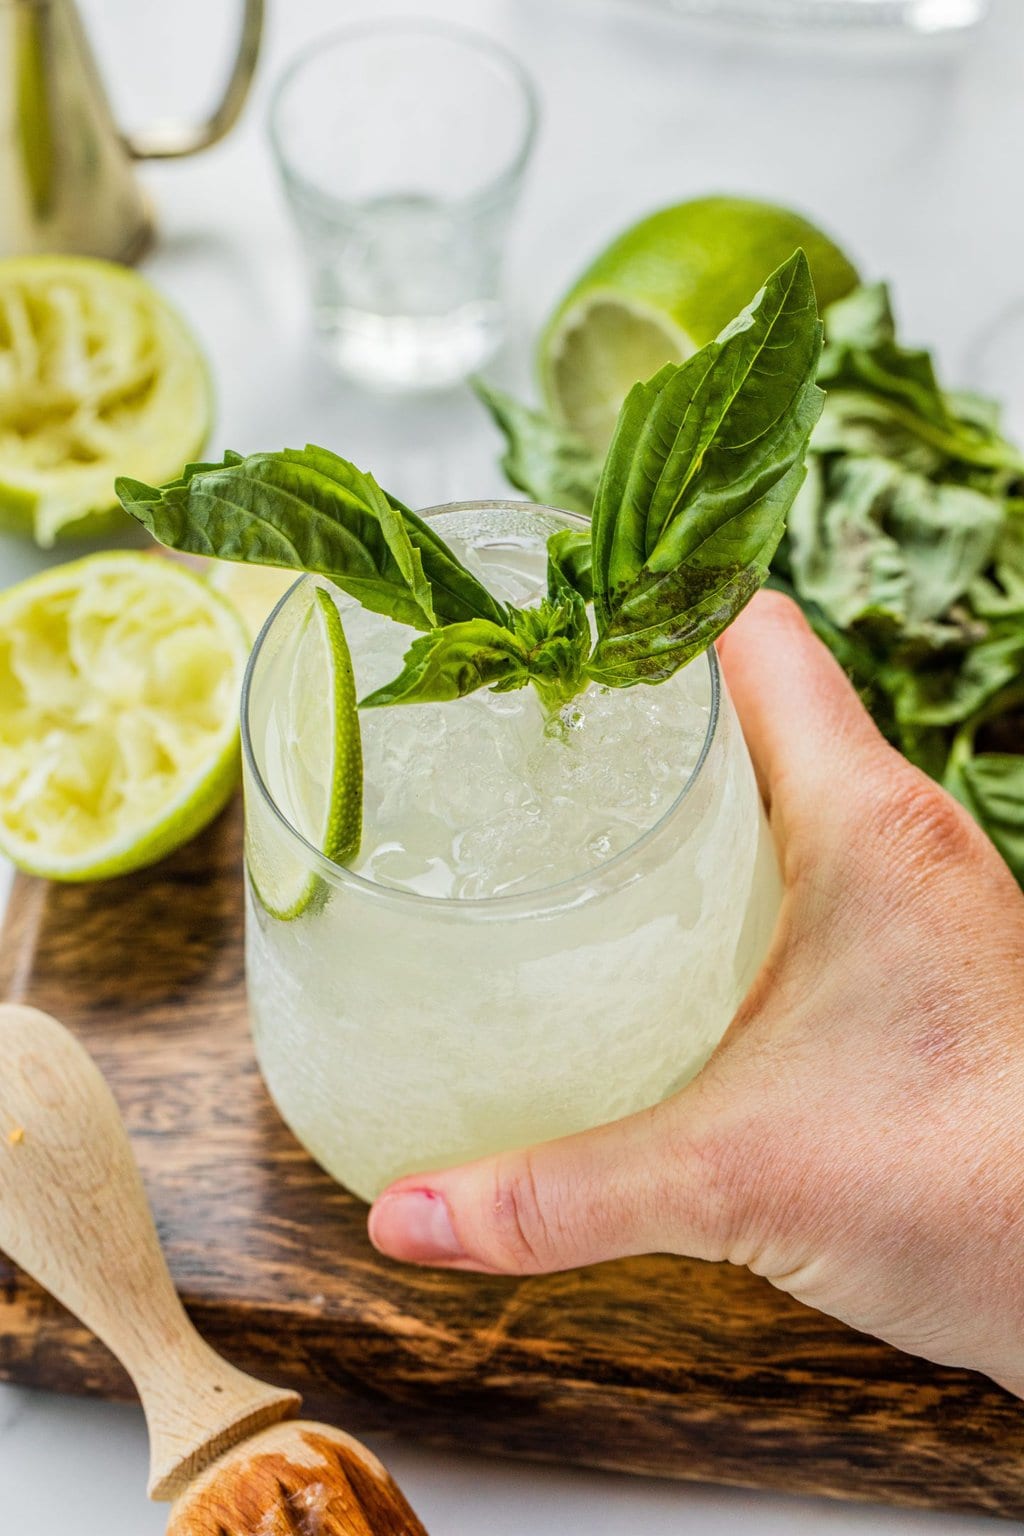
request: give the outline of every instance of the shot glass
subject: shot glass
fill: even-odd
[[[481,35],[461,28],[406,22],[383,22],[347,28],[317,40],[294,60],[275,89],[270,112],[270,137],[310,273],[314,319],[319,348],[334,370],[365,385],[394,390],[437,389],[459,382],[494,353],[503,335],[501,272],[506,235],[535,137],[538,105],[530,78],[513,57]]]

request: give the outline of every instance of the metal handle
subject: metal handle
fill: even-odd
[[[134,135],[125,135],[124,143],[135,159],[174,158],[190,155],[215,143],[230,130],[239,117],[250,87],[258,58],[264,15],[264,0],[245,0],[242,28],[235,60],[220,103],[209,118],[197,125],[170,121],[158,122]]]

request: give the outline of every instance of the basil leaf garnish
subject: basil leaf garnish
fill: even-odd
[[[360,701],[360,708],[372,708],[386,705],[451,701],[482,688],[503,684],[513,687],[523,686],[528,680],[527,659],[524,649],[510,629],[485,619],[473,619],[437,629],[415,640],[405,655],[403,670],[397,678]]]
[[[534,608],[509,610],[509,628],[479,619],[437,629],[413,642],[405,656],[401,675],[362,700],[362,709],[397,704],[452,701],[486,686],[503,693],[534,683],[546,707],[553,711],[568,701],[581,689],[590,636],[585,604],[578,592],[557,603],[546,600]]]
[[[501,624],[505,611],[420,518],[382,491],[372,476],[327,450],[308,445],[305,449],[242,456],[228,451],[222,464],[189,464],[179,479],[159,489],[122,477],[115,486],[123,506],[163,544],[188,553],[324,574],[366,607],[422,630],[479,616]]]
[[[709,646],[763,583],[804,475],[804,456],[824,398],[814,383],[822,336],[807,259],[798,251],[766,284],[748,308],[714,342],[680,365],[667,365],[647,383],[634,386],[622,409],[599,485],[593,517],[593,575],[599,639],[587,675],[614,687],[662,680]]]
[[[547,709],[552,713],[571,700],[585,685],[585,670],[591,643],[591,635],[586,603],[582,594],[572,586],[564,585],[554,598],[548,598],[535,607],[511,612],[514,630],[525,652],[528,681],[533,683]]]
[[[808,472],[772,561],[770,584],[788,591],[849,675],[885,736],[913,762],[956,793],[994,841],[1024,888],[1024,584],[1024,454],[1003,433],[997,403],[942,386],[929,353],[900,345],[886,285],[873,283],[828,307],[817,382],[828,389],[824,409],[811,437]],[[659,680],[716,625],[695,601],[676,625],[643,632],[641,606],[622,601],[623,644],[611,634],[612,616],[587,674],[603,681]],[[583,471],[586,458],[554,422],[485,391],[481,396],[507,440],[506,472],[540,501],[568,463]],[[647,528],[624,497],[627,524],[602,528],[603,559],[646,560]],[[620,469],[633,470],[633,454],[667,374],[634,392],[633,442],[623,439]],[[719,598],[727,615],[743,601],[743,579],[738,572],[732,583],[704,598],[713,616]],[[553,595],[571,574],[556,545],[549,560],[549,588]],[[755,585],[775,534],[770,531],[747,574]],[[589,471],[596,495],[597,463],[591,458]],[[622,653],[622,676],[616,676],[617,651]],[[685,581],[676,600],[688,601]],[[632,653],[650,640],[647,655]]]

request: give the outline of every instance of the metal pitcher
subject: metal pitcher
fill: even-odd
[[[241,110],[255,69],[263,20],[263,0],[246,0],[238,50],[221,102],[205,123],[162,123],[134,137],[121,133],[114,120],[74,0],[0,0],[0,257],[45,252],[73,252],[131,262],[143,252],[154,232],[150,207],[132,169],[133,160],[186,156],[217,141],[231,128]]]

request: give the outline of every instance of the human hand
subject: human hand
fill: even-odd
[[[445,1171],[402,1178],[378,1199],[369,1218],[372,1241],[395,1258],[493,1273],[536,1274],[654,1250],[746,1265],[798,1299],[912,1353],[946,1364],[976,1368],[1024,1397],[1024,899],[1004,863],[964,810],[883,741],[843,674],[788,599],[766,592],[755,600],[719,643],[721,661],[752,753],[782,861],[786,892],[772,950],[726,1037],[700,1076],[672,1100],[605,1128]]]

